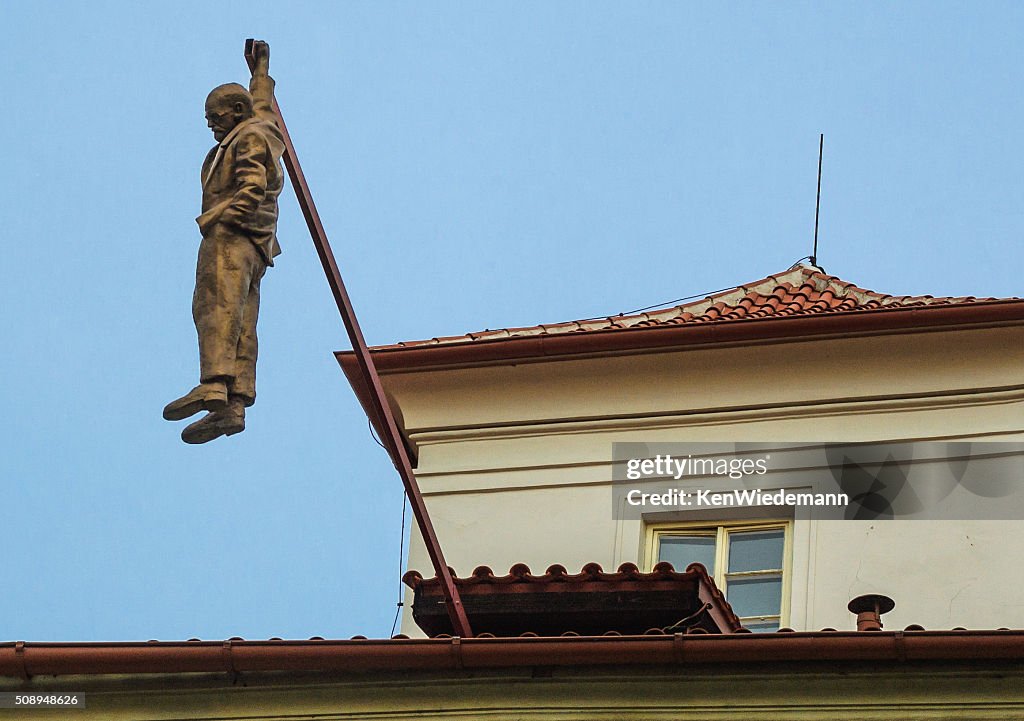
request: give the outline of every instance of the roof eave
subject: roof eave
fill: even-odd
[[[958,305],[928,305],[910,308],[890,308],[766,318],[554,334],[541,334],[452,343],[371,349],[378,372],[385,373],[549,360],[581,356],[693,349],[710,345],[792,341],[825,337],[843,337],[990,327],[1024,322],[1024,300],[1014,299]],[[338,351],[335,355],[358,394],[361,381],[352,351]]]
[[[774,668],[779,662],[862,662],[1017,661],[1024,659],[1024,631],[959,631],[835,632],[699,635],[435,639],[179,642],[119,643],[0,643],[0,676],[28,679],[34,676],[296,671],[370,672],[375,671],[452,671],[542,666],[590,667],[595,666],[745,664],[766,664]]]

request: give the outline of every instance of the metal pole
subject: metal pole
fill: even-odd
[[[819,143],[819,155],[816,202],[813,250],[810,258],[812,266],[817,266],[818,228],[819,220],[821,182],[823,147],[823,133],[821,133]]]
[[[372,408],[383,427],[384,443],[404,484],[411,506],[436,574],[440,581],[454,632],[458,637],[472,637],[471,628],[450,570],[445,561],[412,468],[409,457],[383,390],[382,385],[364,338],[306,180],[275,96],[273,106],[285,145],[283,159],[300,206],[366,383]],[[245,46],[245,57],[251,72],[255,66],[255,60],[252,54],[254,39],[247,39]]]

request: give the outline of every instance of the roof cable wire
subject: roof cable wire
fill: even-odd
[[[612,318],[618,318],[627,316],[645,311],[664,307],[690,300],[705,298],[716,293],[723,292],[734,289],[739,286],[730,286],[730,287],[699,293],[689,296],[666,301],[652,305],[628,311],[621,312],[617,314],[580,319],[575,322],[581,323],[596,320],[606,320]]]
[[[823,272],[825,271],[818,263],[818,237],[821,191],[823,148],[823,132],[819,137],[819,151],[814,225],[813,248],[811,255],[798,259],[788,270],[794,270],[805,260],[810,260],[810,266]],[[621,317],[676,304],[686,301],[705,297],[739,287],[738,285],[730,287],[664,302],[638,309],[620,313],[616,316],[607,316],[610,318]],[[600,317],[584,319],[580,322],[603,319]]]
[[[611,317],[621,317],[676,304],[689,300],[704,298],[714,294],[734,289],[739,286],[734,285],[729,287],[719,289],[696,294],[689,296],[659,303],[645,307],[623,312]]]
[[[406,569],[406,555],[406,506],[408,506],[409,496],[402,491],[401,498],[401,534],[398,538],[398,600],[395,604],[394,619],[391,623],[391,636],[394,636],[394,631],[398,626],[398,619],[401,615],[402,606],[407,605],[402,602],[404,595],[401,580],[402,575]],[[370,437],[374,439],[381,448],[387,452],[387,448],[374,430],[374,425],[368,417],[367,425],[370,429]]]
[[[372,425],[372,423],[368,416],[367,421],[370,434],[374,441],[382,448],[386,451],[388,450],[385,445],[381,442],[376,433]]]
[[[390,637],[394,636],[403,607],[404,589],[401,579],[404,571],[404,556],[405,548],[404,543],[406,524],[407,495],[403,492],[402,501],[402,510],[399,561],[399,573],[398,600],[396,606],[396,611],[391,630]]]
[[[689,296],[675,299],[633,310],[622,312],[612,316],[600,316],[592,318],[583,319],[577,322],[584,322],[592,320],[599,320],[607,318],[614,318],[627,316],[646,311],[665,307],[691,300],[706,298],[718,293],[730,291],[741,287],[740,283],[725,288],[699,293]],[[824,270],[821,266],[816,264],[814,256],[804,256],[795,261],[788,269],[790,271],[798,268],[804,260],[811,260],[810,266],[824,273]]]

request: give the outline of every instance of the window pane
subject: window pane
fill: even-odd
[[[729,534],[729,558],[728,569],[729,573],[773,569],[781,569],[783,565],[784,529],[766,531],[742,532],[734,532]]]
[[[664,535],[660,537],[659,561],[669,561],[677,571],[683,571],[690,564],[695,562],[703,564],[712,576],[714,572],[715,547],[716,539],[710,536],[670,536]]]
[[[754,633],[775,632],[780,628],[778,619],[774,620],[759,620],[743,621],[743,626]]]
[[[726,598],[737,615],[743,617],[750,616],[779,615],[781,607],[781,593],[782,589],[781,576],[776,574],[762,576],[727,578]]]

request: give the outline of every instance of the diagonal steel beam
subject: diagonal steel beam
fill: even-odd
[[[445,561],[411,465],[409,456],[384,393],[380,379],[362,333],[327,237],[275,96],[273,106],[285,145],[283,159],[298,201],[356,356],[361,371],[370,393],[370,403],[383,431],[383,442],[403,482],[415,518],[436,574],[441,582],[447,608],[455,634],[467,638],[472,637],[472,631],[449,567]],[[245,46],[245,58],[250,70],[254,70],[253,39],[247,39]]]

